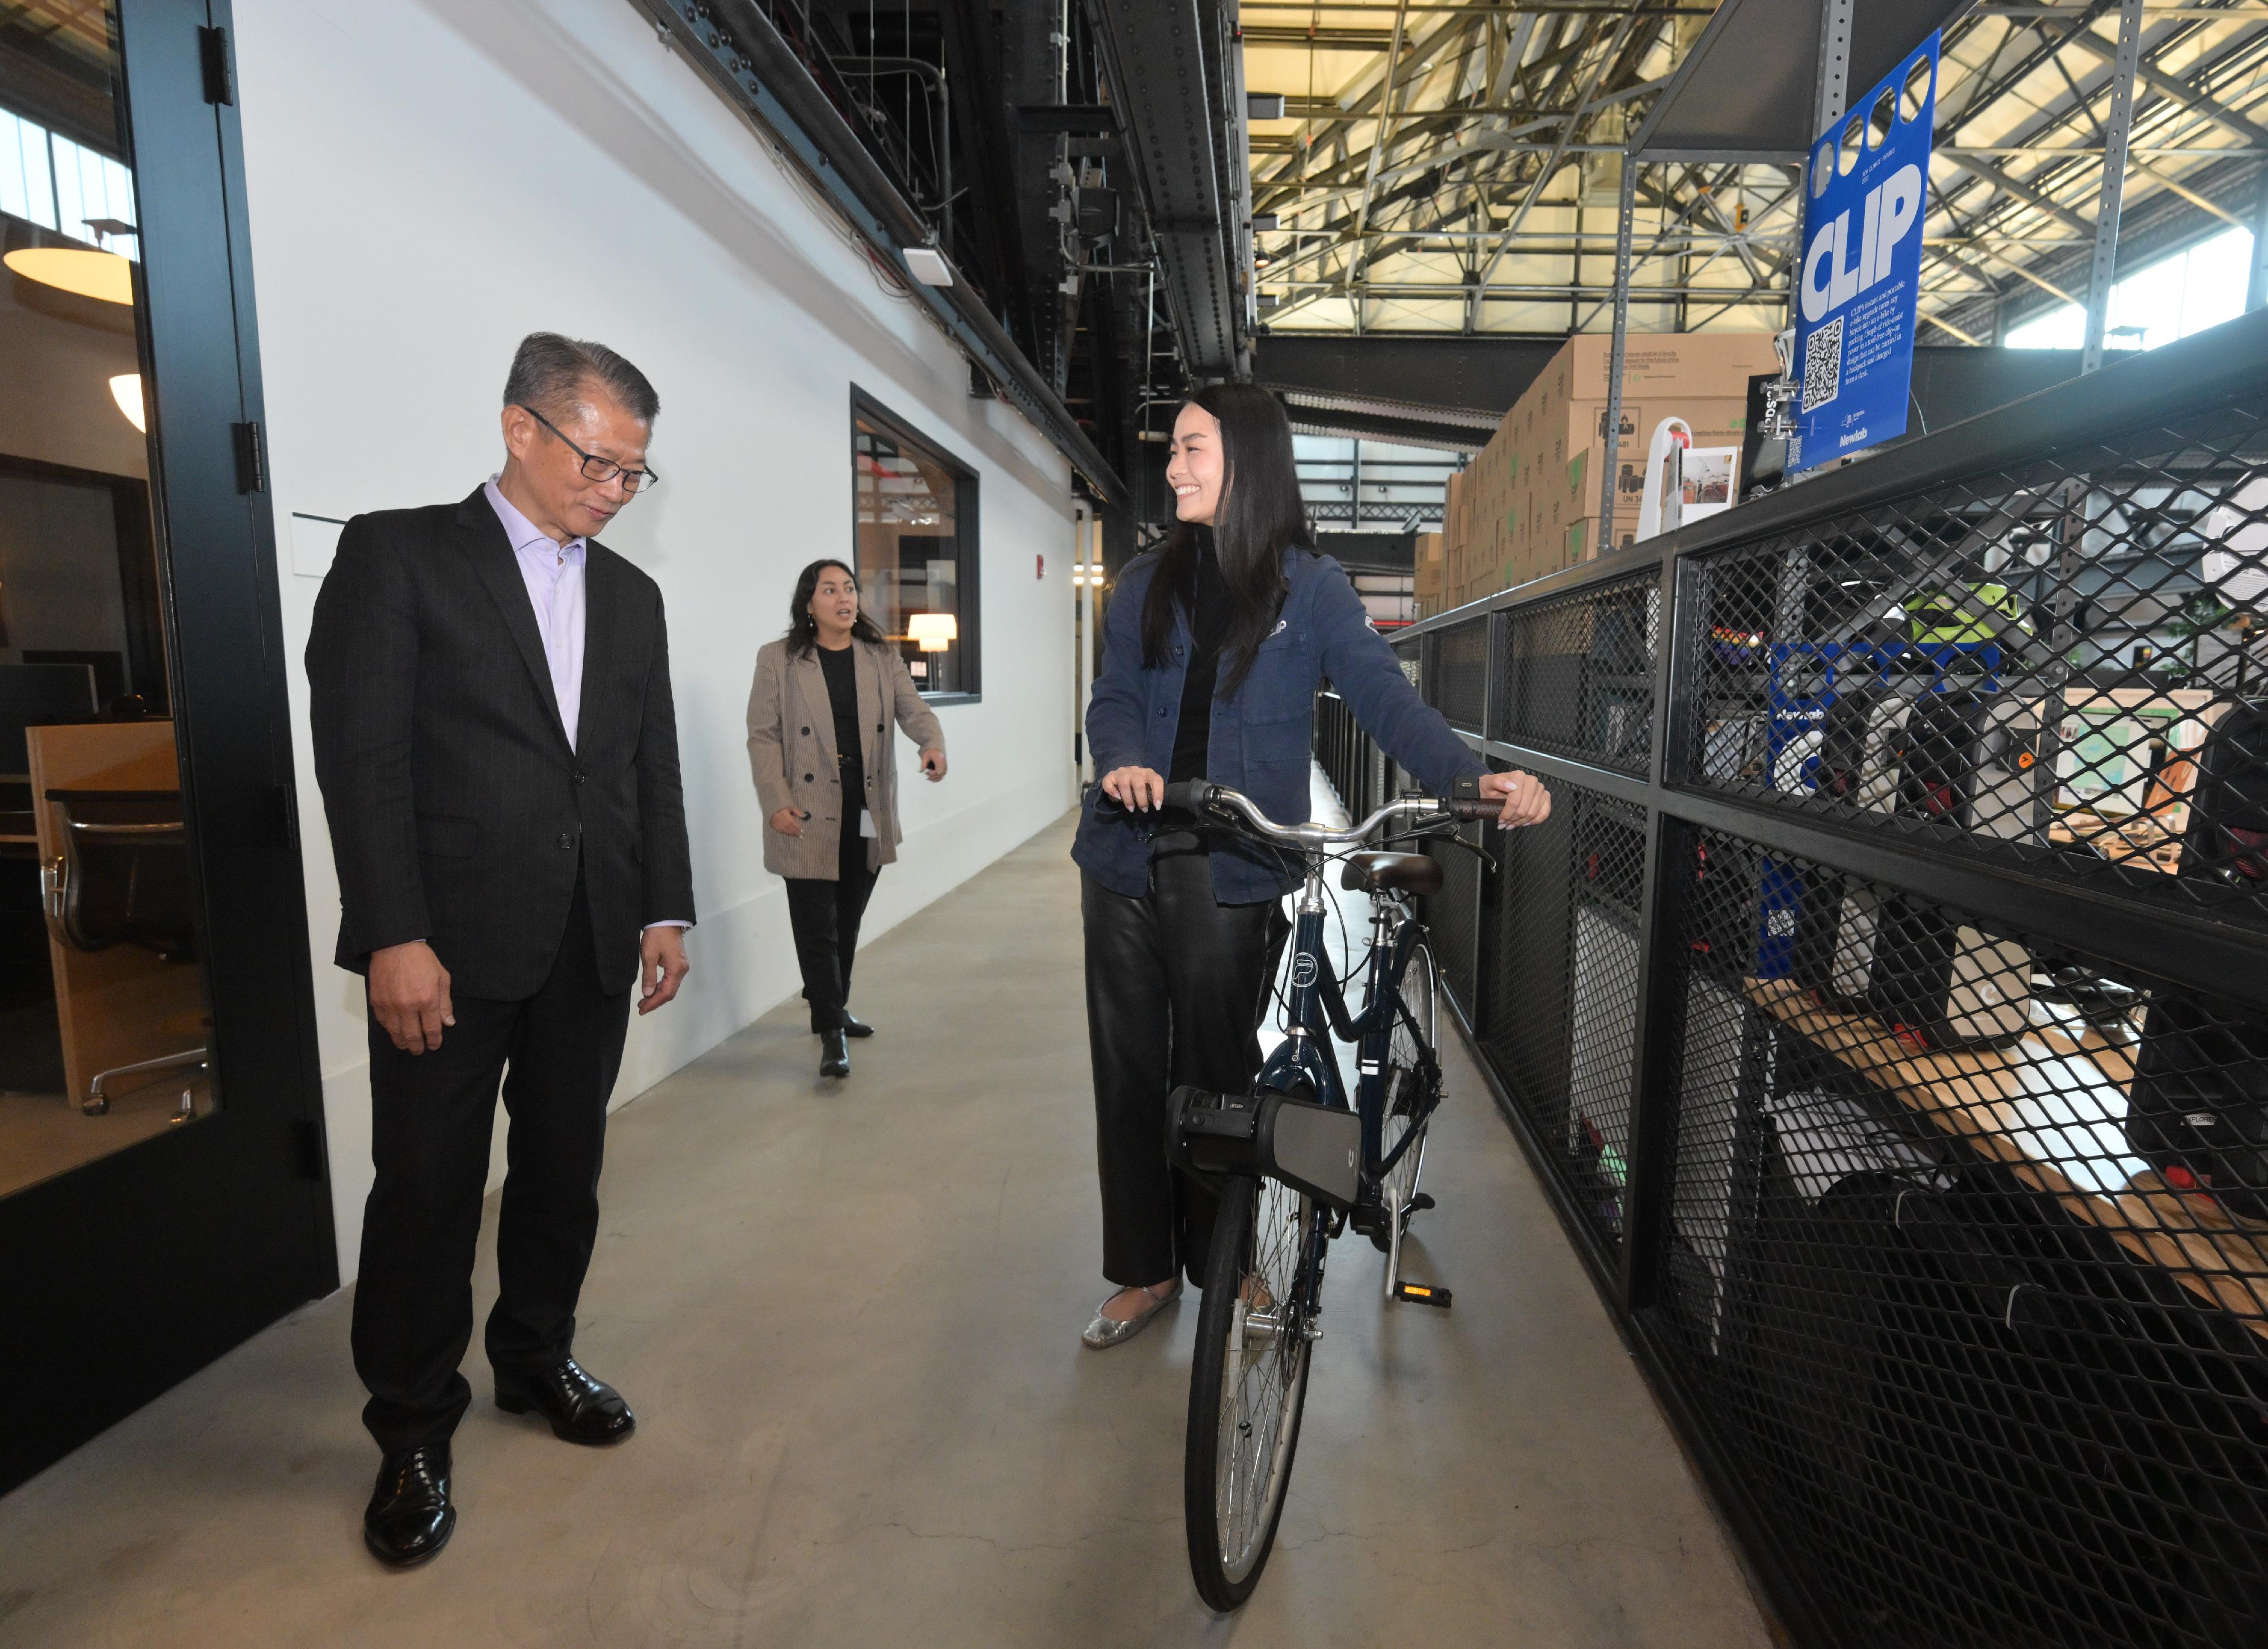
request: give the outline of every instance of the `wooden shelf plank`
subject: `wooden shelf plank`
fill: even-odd
[[[2153,1173],[2137,1173],[2119,1191],[2105,1194],[2076,1184],[2066,1167],[2035,1155],[2022,1143],[2037,1130],[2014,1105],[2028,1091],[2017,1067],[2029,1060],[2083,1057],[2101,1071],[2103,1086],[2122,1091],[2132,1082],[2132,1064],[2121,1049],[2086,1048],[2058,1034],[2028,1037],[2014,1049],[1925,1049],[1910,1043],[1872,1018],[1822,1005],[1793,981],[1749,978],[1743,983],[1749,999],[1795,1034],[1987,1158],[2005,1165],[2020,1182],[2051,1197],[2069,1213],[2106,1233],[2127,1252],[2164,1270],[2189,1292],[2237,1317],[2253,1334],[2268,1341],[2268,1226],[2239,1219],[2212,1198],[2174,1192]]]

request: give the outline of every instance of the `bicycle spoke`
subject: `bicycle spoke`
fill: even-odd
[[[1307,1212],[1303,1199],[1280,1185],[1264,1182],[1258,1192],[1252,1256],[1242,1270],[1233,1326],[1225,1345],[1215,1488],[1222,1567],[1233,1579],[1248,1572],[1270,1527],[1291,1437],[1287,1417],[1307,1366],[1307,1340],[1298,1297],[1299,1269],[1307,1241]]]

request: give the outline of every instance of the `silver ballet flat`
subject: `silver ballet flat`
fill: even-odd
[[[1176,1278],[1172,1291],[1138,1316],[1126,1321],[1113,1320],[1104,1316],[1099,1305],[1094,1320],[1081,1335],[1083,1343],[1093,1349],[1108,1349],[1124,1343],[1144,1329],[1167,1307],[1180,1297],[1182,1285],[1181,1278]]]

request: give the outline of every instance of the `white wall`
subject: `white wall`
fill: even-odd
[[[352,1277],[370,1170],[365,1028],[357,981],[331,966],[338,901],[307,737],[304,646],[319,581],[292,571],[291,514],[327,517],[461,497],[497,467],[501,383],[517,339],[536,328],[604,340],[642,366],[663,398],[652,457],[666,482],[624,513],[607,541],[658,578],[666,596],[700,924],[689,944],[696,970],[678,1003],[632,1026],[618,1104],[792,994],[798,986],[782,885],[763,872],[741,720],[757,646],[782,631],[793,576],[808,559],[851,551],[850,394],[857,382],[980,474],[983,702],[940,709],[953,769],[945,784],[904,784],[902,859],[880,879],[865,932],[880,934],[1071,806],[1070,473],[1048,442],[1004,403],[970,401],[963,358],[849,246],[836,221],[624,0],[238,0],[234,9],[254,263],[291,680],[319,1026],[342,1276]]]

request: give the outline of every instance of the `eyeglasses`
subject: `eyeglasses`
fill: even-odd
[[[580,459],[580,472],[587,480],[602,484],[619,476],[624,492],[633,495],[659,483],[659,475],[650,467],[637,468],[627,467],[580,448],[534,409],[515,402]]]

